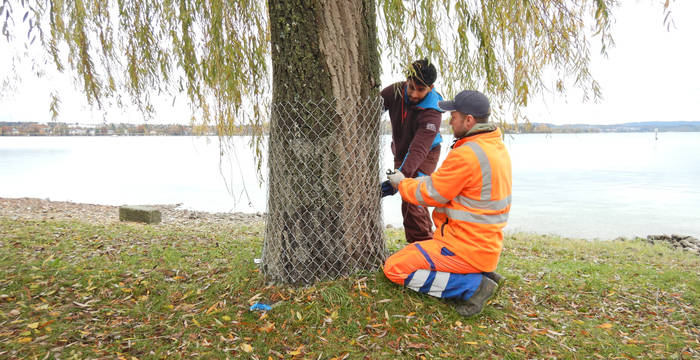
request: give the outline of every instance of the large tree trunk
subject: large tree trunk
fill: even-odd
[[[263,253],[263,271],[270,281],[294,284],[307,284],[364,270],[376,269],[385,256],[382,234],[378,185],[379,106],[378,97],[379,59],[376,45],[375,0],[268,0],[271,33],[273,74],[273,106],[271,122],[268,164],[269,171],[268,216]]]

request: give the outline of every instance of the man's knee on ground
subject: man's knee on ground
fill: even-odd
[[[400,262],[395,253],[387,259],[384,265],[383,271],[386,277],[391,281],[395,283],[400,285],[404,285],[405,278],[407,277],[407,274],[402,273],[399,269],[399,264]]]

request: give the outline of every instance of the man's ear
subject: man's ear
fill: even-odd
[[[434,87],[434,84],[433,84],[429,86],[430,90],[432,91]]]

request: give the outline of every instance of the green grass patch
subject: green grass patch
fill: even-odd
[[[653,245],[640,241],[587,241],[529,234],[508,235],[498,271],[509,278],[506,286],[477,319],[464,319],[455,313],[450,303],[409,291],[391,283],[378,271],[304,288],[266,285],[253,259],[261,255],[263,226],[214,226],[186,227],[162,224],[153,226],[128,223],[97,225],[75,222],[0,219],[0,358],[16,359],[35,358],[121,358],[128,359],[193,358],[310,359],[353,358],[389,359],[400,358],[631,358],[688,358],[700,356],[700,258],[658,244]],[[393,228],[385,233],[389,250],[394,251],[404,245],[403,230]],[[250,312],[250,303],[260,300],[275,305],[269,313]]]

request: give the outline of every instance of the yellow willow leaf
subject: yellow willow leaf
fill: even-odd
[[[39,323],[37,322],[33,322],[35,323],[31,323],[27,325],[28,328],[33,329],[37,329],[39,325]]]
[[[206,311],[205,314],[208,314],[212,312],[217,308],[218,304],[219,303],[215,303],[209,307]]]
[[[472,345],[476,345],[478,344],[477,342],[469,341],[465,343]]]
[[[300,320],[301,322],[302,318],[301,314],[297,311],[296,313],[296,317],[299,319],[297,320]]]
[[[240,345],[241,350],[247,353],[249,353],[253,351],[253,347],[250,345],[246,343],[244,343]]]
[[[32,338],[30,337],[25,337],[18,339],[17,342],[20,343],[27,343],[32,341]]]
[[[225,315],[221,317],[222,321],[231,321],[231,317],[230,317],[226,315]]]
[[[609,323],[605,323],[600,325],[597,327],[604,329],[608,329],[613,327],[613,325]]]

